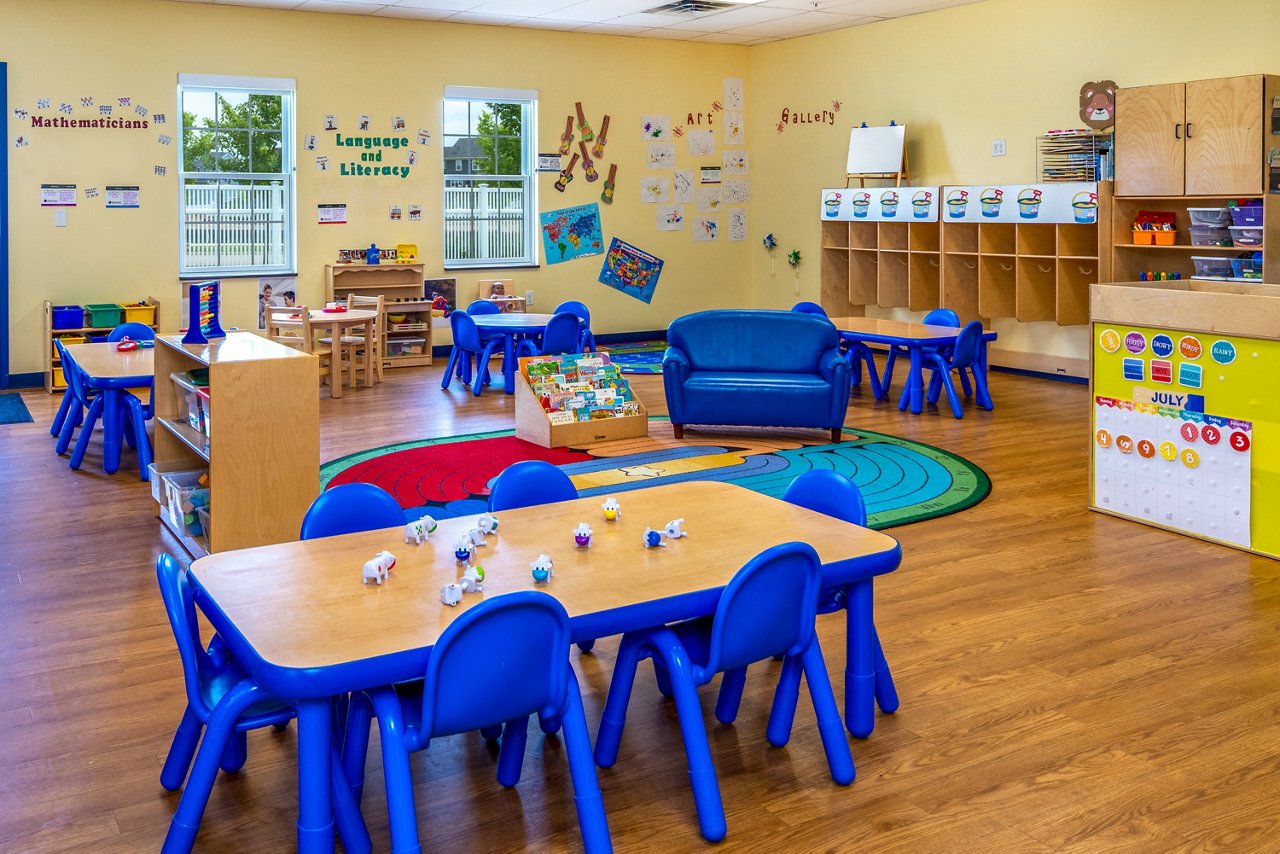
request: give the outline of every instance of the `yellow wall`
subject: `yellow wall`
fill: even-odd
[[[819,298],[818,190],[842,185],[850,129],[861,120],[881,126],[893,119],[908,126],[908,150],[913,184],[1016,183],[1035,179],[1035,137],[1050,128],[1079,127],[1078,92],[1083,82],[1109,79],[1130,86],[1276,71],[1275,40],[1280,31],[1280,4],[1272,0],[1240,0],[1216,6],[1195,0],[1081,0],[1068,4],[1046,0],[991,0],[981,3],[751,48],[748,128],[754,174],[770,176],[752,186],[752,293],[757,306],[783,308],[799,298]],[[1088,358],[1088,328],[996,320],[1003,348]],[[790,125],[779,135],[774,128],[783,107],[808,111],[827,109],[834,99],[843,103],[835,125]],[[774,279],[759,238],[771,230],[779,239],[778,271]],[[802,250],[799,297],[781,255],[792,248]],[[1006,139],[1007,157],[990,157],[991,140]]]
[[[613,117],[603,166],[620,164],[615,203],[601,208],[605,241],[616,234],[667,261],[651,306],[597,283],[602,256],[496,275],[515,277],[518,291],[535,290],[536,308],[548,309],[569,298],[588,302],[597,332],[658,329],[688,310],[742,304],[749,300],[746,244],[693,244],[689,232],[656,232],[654,205],[639,203],[639,180],[645,169],[640,116],[697,112],[721,96],[724,76],[746,76],[748,49],[739,47],[286,11],[152,0],[60,0],[40,3],[6,3],[0,35],[0,60],[9,62],[10,105],[31,110],[40,96],[72,103],[81,118],[80,96],[92,96],[97,104],[123,96],[169,116],[169,124],[144,130],[36,129],[9,117],[9,138],[30,133],[31,145],[8,151],[11,167],[11,369],[15,374],[42,370],[42,302],[111,302],[153,295],[162,301],[162,327],[177,328],[178,322],[176,145],[159,146],[158,133],[175,135],[177,74],[192,73],[294,78],[297,82],[298,280],[301,300],[322,300],[324,263],[335,260],[338,248],[416,242],[431,277],[442,275],[440,99],[446,84],[539,90],[538,151],[556,150],[566,115],[582,100],[596,125],[605,112]],[[336,113],[346,130],[365,112],[385,131],[393,115],[404,115],[412,137],[421,126],[434,136],[407,179],[344,177],[337,175],[338,151],[320,128],[325,113]],[[589,184],[579,172],[564,194],[553,192],[554,174],[539,177],[539,209],[546,210],[598,201],[604,180]],[[255,326],[256,280],[226,280],[224,325]],[[38,207],[40,183],[77,183],[82,195],[65,228],[54,228],[54,211]],[[141,185],[142,208],[106,211],[102,198],[85,200],[82,190],[110,184]],[[316,204],[348,202],[349,225],[316,225]],[[335,168],[322,175],[301,145],[306,133],[316,133]],[[390,223],[387,209],[392,204],[423,203],[424,221]],[[458,272],[463,302],[474,295],[476,278],[493,278],[495,272]],[[696,166],[680,143],[677,166]],[[152,174],[157,163],[169,167],[166,178]]]

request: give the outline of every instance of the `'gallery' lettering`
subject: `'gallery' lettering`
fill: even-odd
[[[782,109],[780,125],[791,124],[812,124],[816,123],[834,125],[835,121],[835,113],[829,110],[823,110],[819,112],[809,112],[805,113],[793,112],[788,108]]]

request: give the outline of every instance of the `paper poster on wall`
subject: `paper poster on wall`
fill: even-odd
[[[744,106],[744,88],[743,79],[734,77],[736,78],[724,78],[723,84],[724,106],[725,110],[742,110]]]
[[[725,175],[745,175],[748,171],[748,156],[746,151],[724,151],[722,154],[723,171]]]
[[[51,105],[51,99],[47,98],[38,98],[36,104],[36,108],[40,110],[48,109]]]
[[[693,170],[675,170],[673,174],[673,191],[674,201],[678,203],[692,203],[694,199],[694,193],[695,179]]]
[[[14,144],[15,148],[27,147],[30,141],[29,137],[24,135],[20,135],[14,138]]]
[[[821,218],[842,221],[858,220],[879,221],[907,220],[925,222],[937,222],[940,190],[937,186],[922,187],[870,188],[831,188],[820,190]]]
[[[40,184],[41,197],[40,206],[75,207],[77,203],[76,184]]]
[[[674,145],[670,143],[657,143],[646,146],[646,161],[649,169],[668,169],[674,167]]]
[[[431,142],[431,130],[419,128],[417,135],[417,144],[423,146],[430,146]]]
[[[149,112],[148,108],[142,105],[135,105],[135,112],[138,116],[145,117]]]
[[[735,111],[725,112],[724,122],[725,134],[724,145],[740,146],[745,144],[745,127],[743,113]]]
[[[744,208],[733,208],[728,210],[728,240],[736,242],[745,241],[747,233],[747,210]]]
[[[669,115],[643,115],[642,120],[642,139],[652,142],[667,140],[671,126]]]
[[[107,209],[120,208],[138,208],[140,204],[140,188],[136,186],[105,186],[105,205]]]
[[[112,105],[104,105],[99,105],[99,114],[103,116],[108,116],[112,115],[113,109]]]
[[[307,134],[304,139],[304,149],[311,151],[316,150],[318,142],[318,137],[314,134]]]
[[[408,221],[421,221],[423,209],[422,205],[417,203],[410,203],[408,206]]]
[[[80,99],[80,103],[82,107],[92,107],[94,103],[94,100],[92,96],[82,96]]]
[[[1058,183],[986,186],[946,186],[943,202],[943,217],[945,222],[1032,222],[1093,224],[1097,222],[1098,208],[1098,186],[1096,182],[1062,182]]]
[[[718,219],[712,218],[695,218],[692,222],[692,237],[694,242],[710,242],[717,240],[719,229],[719,223]]]
[[[562,170],[561,155],[557,152],[541,153],[536,155],[536,171],[541,172],[553,172],[557,173]]]
[[[167,167],[163,165],[157,165],[153,167],[153,171],[156,176],[163,177],[167,174]]]
[[[152,117],[152,123],[157,125],[161,124],[165,124],[167,120],[166,114],[162,113],[154,113]]]
[[[164,134],[158,134],[157,141],[162,145],[170,145],[172,141],[171,136]]]
[[[688,130],[687,135],[688,155],[697,157],[708,156],[714,152],[715,146],[714,130]]]
[[[391,125],[393,131],[402,131],[406,129],[406,123],[403,116],[396,115],[392,117]]]
[[[345,224],[347,221],[347,205],[344,203],[332,203],[328,204],[318,204],[317,207],[318,224]]]
[[[704,213],[713,213],[718,211],[722,204],[722,199],[721,188],[717,185],[701,187],[696,190],[697,208],[698,211]]]
[[[389,207],[389,220],[393,222],[400,222],[403,218],[403,209],[401,205],[391,204]]]
[[[678,231],[683,229],[685,224],[684,205],[660,205],[656,207],[657,231]]]
[[[318,155],[315,159],[317,171],[328,171],[330,167],[329,158],[327,155]]]
[[[612,240],[598,280],[603,284],[616,289],[647,304],[651,302],[664,262],[660,259],[616,237]]]
[[[699,173],[700,175],[700,183],[705,184],[717,184],[721,182],[721,167],[717,166],[711,167],[700,167]]]
[[[640,180],[640,202],[645,203],[658,203],[670,201],[670,181],[667,177],[647,176]]]
[[[84,194],[86,199],[92,199],[97,198],[99,194],[99,190],[95,187],[90,187],[85,189]]]
[[[749,196],[748,181],[744,179],[728,179],[723,182],[722,187],[722,198],[725,204],[747,204],[749,200]]]
[[[267,308],[271,306],[278,307],[292,307],[296,305],[296,293],[297,289],[295,277],[271,277],[258,279],[258,326],[260,330],[266,328]]]
[[[363,131],[367,131],[370,129],[371,121],[371,117],[366,114],[361,114],[358,118],[358,130]]]
[[[544,256],[548,264],[554,264],[603,253],[603,242],[598,203],[584,205],[540,213],[540,224],[543,241]]]

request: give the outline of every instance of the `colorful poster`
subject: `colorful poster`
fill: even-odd
[[[839,221],[865,220],[870,221],[904,221],[937,222],[939,214],[940,189],[936,186],[923,187],[869,188],[830,188],[821,190],[821,218]]]
[[[600,282],[638,299],[647,304],[651,302],[663,265],[662,260],[638,248],[615,237],[612,241],[599,277]]]
[[[603,253],[603,242],[598,203],[590,204],[541,213],[540,218],[544,255],[548,264],[554,264]]]
[[[656,207],[657,231],[675,231],[682,230],[685,224],[684,205],[660,205]]]
[[[140,204],[140,186],[105,186],[105,205],[107,209],[118,208],[138,208]]]
[[[1059,183],[989,186],[950,186],[943,188],[943,217],[946,222],[1033,222],[1096,224],[1098,212],[1098,186],[1096,182],[1061,182]]]

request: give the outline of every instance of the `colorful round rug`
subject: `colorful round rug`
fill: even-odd
[[[831,469],[846,475],[859,486],[867,503],[869,527],[882,529],[946,515],[974,506],[990,493],[990,479],[978,466],[958,456],[929,445],[871,431],[846,429],[844,442],[824,442],[816,431],[761,430],[721,428],[712,433],[688,429],[683,440],[675,440],[668,419],[651,418],[649,437],[598,443],[584,447],[547,449],[516,438],[511,430],[399,443],[352,454],[321,465],[321,489],[349,482],[371,482],[393,493],[411,520],[426,512],[440,519],[484,512],[490,483],[506,466],[523,459],[540,459],[556,465],[569,474],[582,496],[606,495],[648,486],[692,480],[717,480],[736,484],[779,498],[793,478],[810,469]]]
[[[621,373],[628,374],[662,374],[662,359],[668,343],[664,340],[632,342],[600,345],[598,349],[609,354],[612,363],[618,365]]]

